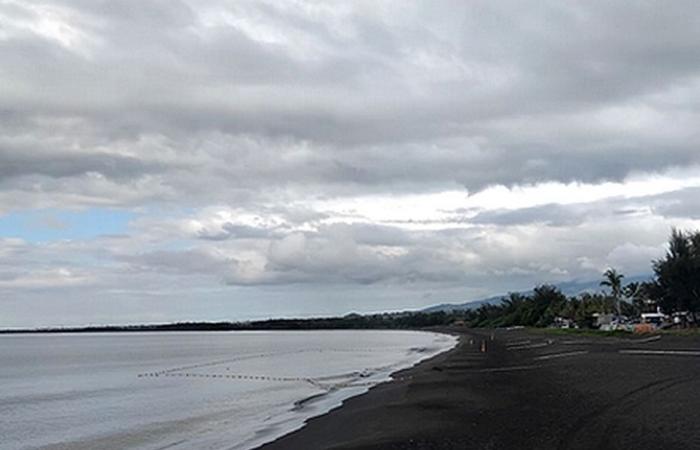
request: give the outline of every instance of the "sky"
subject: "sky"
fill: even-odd
[[[165,322],[184,320],[243,320],[415,309],[442,302],[463,302],[547,283],[597,279],[611,266],[630,276],[651,273],[650,261],[663,256],[670,228],[700,229],[700,3],[694,1],[390,1],[0,0],[0,328]]]

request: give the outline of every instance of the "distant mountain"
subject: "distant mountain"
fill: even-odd
[[[459,304],[451,303],[440,304],[428,307],[420,311],[430,313],[443,311],[447,312],[468,310],[477,308],[485,304],[497,304],[508,294],[503,294],[483,299],[471,301]],[[575,296],[587,292],[592,293],[601,291],[600,280],[595,281],[574,281],[557,284],[555,284],[566,296]],[[623,283],[650,281],[651,276],[649,275],[637,275],[623,278]],[[519,292],[520,294],[527,295],[531,294],[533,290]]]
[[[479,300],[476,300],[460,304],[447,303],[431,306],[420,311],[428,313],[441,312],[445,312],[460,311],[477,308],[485,304],[498,304],[504,296],[500,295]]]

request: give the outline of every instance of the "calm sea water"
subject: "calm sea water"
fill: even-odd
[[[371,385],[390,379],[389,374],[455,346],[455,338],[435,333],[403,331],[274,331],[270,332],[143,333],[26,335],[0,335],[0,449],[47,448],[63,449],[128,448],[151,449],[174,448],[240,449],[251,448],[299,428],[306,419],[326,412],[347,398],[365,392]]]

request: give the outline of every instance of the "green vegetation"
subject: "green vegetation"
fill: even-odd
[[[620,315],[621,313],[620,306],[620,302],[622,290],[622,279],[625,277],[614,269],[610,268],[604,272],[604,279],[599,285],[604,286],[610,287],[613,300],[614,300],[617,314]]]
[[[679,336],[696,336],[700,335],[700,328],[696,327],[691,328],[673,329],[661,330],[662,334],[674,335]]]
[[[555,328],[544,328],[540,329],[530,329],[533,331],[549,335],[570,336],[595,336],[618,337],[629,337],[633,332],[622,330],[618,330],[604,331],[596,329],[579,329],[571,328],[567,329]]]
[[[622,284],[623,275],[611,268],[606,271],[600,284],[610,289],[609,293],[585,293],[569,299],[554,286],[544,285],[535,288],[531,295],[511,294],[498,305],[484,305],[475,310],[465,312],[461,320],[467,325],[475,327],[485,327],[522,326],[541,327],[550,325],[559,319],[583,328],[592,328],[594,313],[603,314],[615,312],[619,315],[634,317],[646,312],[654,312],[659,306],[666,314],[686,312],[691,323],[697,324],[697,313],[700,308],[700,231],[685,232],[674,229],[669,240],[669,248],[664,258],[653,262],[654,278],[649,282]]]
[[[526,295],[514,293],[504,298],[500,304],[494,305],[483,305],[477,309],[465,311],[460,319],[467,325],[473,327],[508,327],[512,326],[545,327],[554,323],[556,318],[565,320],[582,328],[590,328],[594,325],[594,313],[611,313],[619,307],[622,314],[631,315],[635,314],[634,305],[623,301],[618,303],[613,296],[600,293],[585,293],[579,296],[568,298],[556,286],[542,285],[535,288],[531,295]]]
[[[700,231],[692,232],[684,232],[674,229],[669,242],[669,249],[664,259],[654,262],[653,266],[656,277],[655,283],[648,287],[649,294],[655,298],[664,311],[689,311],[694,320],[700,307]]]

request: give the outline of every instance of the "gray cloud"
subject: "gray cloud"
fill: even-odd
[[[608,180],[624,182],[636,177],[654,185],[654,174],[691,180],[699,168],[700,108],[700,5],[690,0],[672,4],[591,1],[575,5],[558,1],[516,2],[334,2],[294,4],[276,1],[53,0],[39,3],[7,2],[0,4],[0,219],[13,212],[49,208],[59,210],[108,206],[140,212],[119,237],[41,242],[16,240],[7,224],[0,239],[0,292],[16,300],[18,291],[38,302],[53,285],[64,302],[82,294],[124,302],[147,317],[161,317],[131,298],[153,299],[165,292],[189,305],[211,294],[222,312],[229,297],[250,309],[253,299],[279,312],[286,296],[310,310],[343,312],[376,297],[398,307],[431,298],[488,295],[541,282],[593,277],[610,263],[631,271],[643,270],[646,260],[660,253],[670,226],[694,226],[700,218],[697,187],[672,186],[663,194],[618,195],[596,200],[549,201],[469,206],[469,202],[492,186],[533,187],[550,182],[599,184]],[[466,197],[435,209],[435,217],[404,203],[394,218],[392,199],[447,191],[462,190]],[[380,197],[388,199],[368,209],[362,207]]]
[[[5,178],[32,175],[37,175],[57,178],[81,176],[93,172],[112,178],[133,178],[148,172],[156,171],[156,166],[147,164],[143,161],[134,157],[104,154],[74,154],[55,152],[58,154],[41,154],[41,150],[16,148],[0,148],[0,182]]]
[[[592,212],[586,208],[581,208],[581,205],[574,206],[555,204],[549,204],[540,206],[510,210],[493,210],[480,213],[470,220],[472,223],[481,224],[506,225],[544,224],[554,226],[571,226],[579,224],[585,220]]]
[[[694,187],[685,189],[678,192],[656,196],[653,203],[653,208],[655,212],[661,215],[674,218],[683,218],[700,219],[700,188]]]
[[[673,89],[695,89],[700,68],[692,1],[661,11],[650,4],[595,3],[573,6],[552,2],[493,4],[488,2],[439,8],[429,2],[401,8],[401,12],[361,3],[292,8],[279,3],[216,2],[203,6],[187,2],[109,3],[69,1],[40,9],[11,3],[0,10],[8,24],[2,44],[2,84],[11,88],[0,92],[0,109],[15,119],[2,130],[7,136],[29,126],[44,137],[28,162],[17,157],[21,149],[5,147],[16,163],[3,165],[5,177],[19,172],[73,177],[91,169],[117,179],[166,168],[162,181],[193,202],[204,198],[183,177],[182,165],[200,163],[197,176],[206,174],[207,193],[234,188],[256,191],[259,186],[321,186],[339,194],[348,190],[381,192],[390,187],[419,191],[428,185],[462,184],[473,191],[492,184],[532,183],[544,180],[619,180],[633,171],[655,171],[674,166],[700,163],[692,142],[697,140],[698,99],[675,106]],[[72,147],[80,149],[82,162],[51,143],[68,130],[53,128],[51,121],[79,119],[88,126],[71,132]],[[64,22],[67,31],[54,38],[32,27],[41,14]],[[138,146],[145,135],[160,138],[162,147],[141,146],[140,153],[123,157],[103,152],[113,147]],[[639,121],[651,121],[641,134],[629,128]]]
[[[264,238],[272,235],[274,231],[259,228],[245,225],[240,225],[227,222],[220,227],[220,229],[215,230],[203,229],[198,232],[198,237],[203,239],[212,240],[238,239],[253,238]]]

